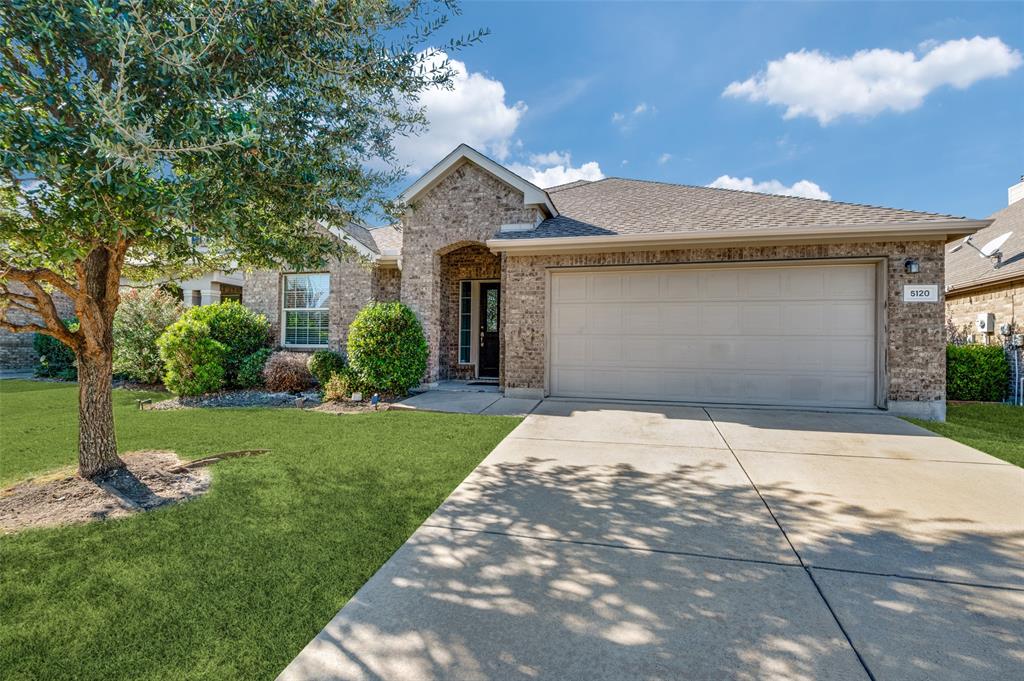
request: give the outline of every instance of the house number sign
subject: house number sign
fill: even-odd
[[[917,303],[938,302],[938,285],[932,285],[904,285],[903,290],[903,301],[909,303]]]

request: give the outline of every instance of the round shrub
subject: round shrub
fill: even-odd
[[[325,386],[332,375],[345,369],[347,365],[344,355],[340,353],[329,350],[316,350],[309,358],[307,365],[311,373],[321,387]]]
[[[314,379],[307,366],[307,355],[297,352],[279,351],[274,353],[267,359],[263,372],[264,383],[268,390],[279,392],[300,392],[313,387]]]
[[[1003,348],[998,345],[957,345],[949,344],[947,348],[947,398],[953,400],[976,401],[1004,401],[1008,395],[1010,379],[1010,365]]]
[[[237,383],[239,387],[246,388],[254,388],[263,386],[264,382],[263,372],[266,363],[273,351],[269,348],[262,348],[243,359],[239,366],[237,378]]]
[[[36,333],[33,338],[33,348],[38,357],[34,373],[36,377],[55,378],[72,381],[77,380],[77,368],[75,352],[61,341],[48,335]],[[77,331],[79,325],[77,319],[72,318],[63,321],[71,332]]]
[[[420,383],[427,366],[428,346],[420,323],[413,312],[401,302],[373,303],[363,308],[356,316],[350,327],[348,337],[348,362],[366,388],[389,394],[401,395]]]
[[[198,395],[219,390],[224,386],[226,346],[212,338],[210,327],[204,323],[184,316],[167,328],[156,342],[165,368],[164,383],[167,388],[178,395]]]
[[[164,372],[164,367],[156,341],[165,330],[181,316],[182,308],[178,301],[165,291],[155,287],[147,289],[132,289],[122,296],[113,323],[114,342],[113,359],[113,369],[115,373],[143,383],[159,383]]]
[[[186,311],[184,318],[205,323],[209,326],[211,338],[225,346],[225,383],[229,386],[237,385],[238,371],[243,360],[268,344],[270,335],[269,323],[264,315],[255,313],[236,301],[229,301],[211,305],[191,307]]]

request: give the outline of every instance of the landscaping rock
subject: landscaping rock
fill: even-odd
[[[257,390],[240,390],[238,391],[226,391],[207,395],[191,397],[181,396],[153,404],[151,409],[160,410],[190,408],[270,407],[294,407],[315,406],[321,403],[320,394],[314,390],[297,394],[285,392],[272,392]]]

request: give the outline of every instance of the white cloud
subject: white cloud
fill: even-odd
[[[665,152],[660,155],[657,161],[659,165],[664,165],[673,158],[672,154]]]
[[[530,159],[530,165],[515,163],[509,165],[509,169],[541,188],[545,188],[580,180],[596,181],[605,178],[598,162],[594,161],[584,163],[577,167],[572,166],[571,155],[567,152],[552,151],[544,154],[531,154]]]
[[[815,117],[822,126],[844,115],[874,116],[888,109],[898,112],[905,112],[919,107],[930,92],[943,86],[965,89],[979,80],[1006,75],[1024,63],[1021,53],[1009,47],[998,38],[978,38],[951,40],[940,44],[932,40],[919,44],[920,57],[913,52],[899,52],[888,49],[861,50],[850,57],[832,57],[816,50],[787,53],[782,59],[769,62],[765,70],[744,81],[730,83],[722,95],[786,106],[785,119],[803,116]]]
[[[578,167],[559,165],[544,169],[516,164],[512,164],[509,168],[538,187],[545,188],[580,180],[594,181],[603,179],[604,175],[597,161],[592,161],[585,163]]]
[[[412,173],[417,174],[425,171],[462,142],[503,161],[509,156],[513,135],[527,107],[522,101],[509,105],[505,102],[506,91],[501,81],[489,78],[482,73],[469,71],[464,62],[452,59],[450,65],[454,72],[453,90],[431,89],[421,95],[420,102],[430,123],[426,132],[419,136],[396,139],[396,151],[400,163],[408,166]],[[441,60],[447,56],[440,52],[436,59]]]
[[[646,115],[654,115],[658,110],[653,106],[649,105],[645,102],[640,102],[631,109],[625,112],[613,112],[611,119],[612,123],[616,125],[623,131],[627,131],[633,128],[639,119]]]
[[[567,152],[550,151],[546,153],[530,155],[530,163],[537,166],[542,166],[567,165],[571,163],[571,155]]]
[[[831,199],[831,195],[815,183],[807,180],[801,180],[788,187],[776,179],[756,183],[751,177],[740,178],[727,175],[722,175],[714,181],[706,186],[714,188],[720,188],[807,198],[827,200]]]

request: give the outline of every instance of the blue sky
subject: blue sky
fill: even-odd
[[[1006,205],[1006,191],[1024,172],[1024,3],[804,3],[467,2],[449,28],[454,34],[485,26],[492,32],[481,43],[451,56],[464,68],[455,92],[431,93],[423,100],[434,128],[421,139],[401,143],[400,156],[416,174],[464,140],[541,183],[580,177],[619,176],[701,185],[718,181],[721,186],[751,186],[839,200],[983,217]]]

